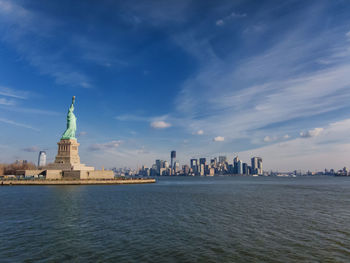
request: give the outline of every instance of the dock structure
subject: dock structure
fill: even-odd
[[[28,185],[114,185],[137,184],[145,184],[154,183],[157,181],[152,178],[140,178],[138,179],[99,179],[93,180],[95,179],[71,180],[66,180],[62,179],[56,180],[40,179],[30,180],[12,179],[8,179],[0,180],[0,186]]]

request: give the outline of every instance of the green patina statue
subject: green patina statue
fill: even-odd
[[[67,115],[67,126],[66,130],[62,136],[61,139],[76,139],[75,135],[76,133],[76,117],[73,112],[74,110],[75,95],[74,97],[73,95],[72,102]]]

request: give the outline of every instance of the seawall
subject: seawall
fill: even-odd
[[[0,185],[6,186],[15,185],[112,185],[135,184],[143,184],[154,183],[157,181],[156,180],[152,178],[150,179],[128,179],[122,180],[118,179],[112,180],[114,179],[108,180],[44,180],[0,180]]]

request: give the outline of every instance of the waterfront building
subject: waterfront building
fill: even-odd
[[[238,174],[238,163],[239,159],[237,155],[233,160],[233,172],[234,174]]]
[[[262,158],[258,157],[253,157],[251,160],[252,173],[257,174],[261,174],[263,173],[262,162]]]
[[[258,157],[258,174],[263,174],[262,159],[263,158]]]
[[[173,171],[175,172],[172,174],[175,174],[180,171],[180,163],[177,161],[175,161]]]
[[[156,171],[159,175],[160,174],[160,170],[162,167],[162,161],[158,159],[158,160],[155,161],[156,167]]]
[[[196,174],[198,173],[198,160],[196,159],[191,159],[190,163],[191,167],[193,173]]]
[[[243,164],[241,160],[238,160],[237,165],[237,174],[241,174],[239,175],[243,174]]]
[[[249,172],[249,167],[247,163],[243,163],[243,174],[247,175],[251,174]]]
[[[26,160],[16,160],[15,164],[16,163],[18,165],[23,165],[28,163],[28,161]]]
[[[169,168],[169,164],[168,161],[164,161],[164,168],[168,169]]]
[[[219,163],[223,164],[227,162],[227,157],[225,156],[219,156]]]
[[[204,164],[200,164],[200,172],[199,170],[200,176],[204,176],[205,174],[205,168]]]
[[[176,157],[176,151],[172,150],[174,151],[171,151],[171,162],[170,171],[170,175],[173,175],[173,173],[175,166],[174,168],[174,164]]]
[[[45,151],[41,151],[39,152],[38,161],[38,167],[42,167],[46,166],[46,156],[47,158],[46,153]]]
[[[187,165],[183,165],[183,169],[181,170],[183,170],[183,174],[186,175],[188,175],[190,170],[190,167]]]
[[[214,176],[215,174],[215,168],[210,168],[208,174],[210,176]]]

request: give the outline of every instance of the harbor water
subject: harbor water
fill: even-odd
[[[165,177],[158,179],[157,183],[144,185],[28,186],[8,186],[0,187],[0,262],[350,262],[350,177],[307,177],[287,178],[265,177]]]

